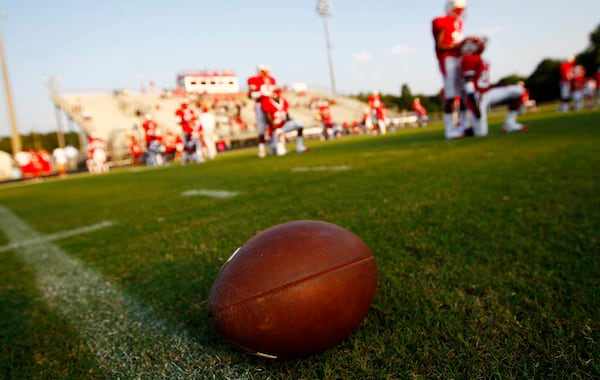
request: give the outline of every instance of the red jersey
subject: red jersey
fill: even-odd
[[[419,117],[425,116],[427,114],[426,110],[423,105],[419,102],[413,102],[412,107],[413,111],[415,111]]]
[[[91,158],[90,159],[94,157],[94,152],[97,150],[105,150],[105,146],[104,142],[101,138],[95,137],[90,137],[88,140],[87,144],[88,148],[88,158]]]
[[[482,59],[480,55],[474,54],[467,54],[462,57],[461,64],[461,70],[463,75],[467,80],[467,86],[474,86],[474,90],[478,93],[486,92],[490,87],[489,63]]]
[[[563,61],[559,66],[560,76],[562,81],[571,81],[573,78],[573,71],[575,66],[574,62],[570,61]]]
[[[271,98],[264,97],[261,102],[262,108],[266,114],[270,115],[269,119],[270,118],[275,129],[281,128],[288,118],[287,114],[289,107],[289,103],[283,97],[278,100]]]
[[[581,65],[576,65],[573,70],[573,72],[572,85],[574,90],[582,90],[585,88],[586,82],[586,76],[585,78],[586,73],[585,68]]]
[[[332,123],[332,117],[329,104],[323,104],[319,106],[318,110],[320,118],[322,123],[328,125],[329,127]]]
[[[138,141],[134,139],[132,139],[129,146],[129,149],[132,155],[136,158],[141,156],[143,152],[142,149],[142,148]]]
[[[376,116],[377,120],[381,120],[385,121],[387,118],[387,111],[386,107],[382,105],[382,106],[376,109]]]
[[[458,57],[461,55],[459,46],[457,45],[463,40],[463,23],[462,19],[454,17],[450,15],[438,17],[432,21],[432,32],[435,43],[435,51],[440,65],[440,69],[444,72],[443,62],[446,56],[451,56]],[[443,47],[448,47],[451,46],[455,46],[449,50],[443,49]]]
[[[145,135],[145,139],[146,143],[148,143],[153,140],[154,137],[157,133],[158,127],[157,123],[154,120],[148,119],[142,123],[142,128],[144,129]]]
[[[258,101],[262,101],[263,97],[270,97],[273,91],[276,87],[276,81],[273,77],[269,76],[262,76],[258,76],[250,77],[247,82],[248,86],[249,97]]]
[[[176,110],[175,114],[178,122],[181,126],[184,133],[191,133],[192,129],[193,129],[193,125],[196,119],[196,116],[194,111],[186,106],[182,106],[182,107]]]
[[[371,109],[377,109],[383,106],[383,104],[381,101],[380,95],[378,94],[371,94],[368,99],[368,103]]]

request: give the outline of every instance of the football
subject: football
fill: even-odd
[[[337,225],[323,221],[299,220],[276,225],[257,234],[236,250],[223,266],[210,291],[208,299],[208,316],[216,331],[228,342],[246,351],[263,357],[284,359],[304,357],[325,351],[345,339],[359,326],[369,310],[375,294],[377,283],[377,271],[375,259],[369,247],[353,233]]]

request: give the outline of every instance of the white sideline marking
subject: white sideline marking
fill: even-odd
[[[220,190],[189,190],[181,193],[181,196],[206,196],[216,198],[230,198],[239,195],[239,192]]]
[[[340,165],[336,166],[323,166],[301,167],[297,167],[291,168],[292,172],[308,172],[312,171],[316,172],[325,171],[341,171],[350,170],[352,166],[346,165]]]
[[[102,221],[102,222],[92,225],[71,230],[65,231],[60,232],[40,237],[27,239],[22,241],[19,241],[0,247],[0,253],[8,251],[17,249],[27,245],[37,244],[49,242],[56,240],[63,239],[69,237],[91,232],[112,226],[114,223],[110,221]]]
[[[202,346],[185,331],[172,328],[156,317],[152,308],[135,301],[113,284],[103,279],[101,275],[61,250],[22,221],[9,210],[0,205],[0,230],[15,244],[28,240],[38,242],[19,245],[15,250],[19,257],[34,269],[38,290],[51,308],[71,324],[94,355],[101,370],[107,378],[148,379],[164,378],[177,379],[216,377],[223,378],[245,378],[251,370],[237,367],[231,363],[222,361],[214,351]]]

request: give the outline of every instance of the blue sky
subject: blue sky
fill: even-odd
[[[280,83],[305,82],[310,87],[331,90],[323,21],[316,11],[317,0],[276,1],[272,0],[172,0],[168,1],[148,0],[0,0],[0,22],[18,128],[23,133],[53,131],[56,127],[55,114],[44,77],[56,77],[58,92],[108,92],[119,87],[137,91],[141,82],[154,81],[158,88],[173,87],[177,73],[187,69],[233,69],[244,83],[258,63],[268,63]],[[337,93],[354,94],[378,89],[384,93],[398,94],[403,83],[408,84],[413,93],[433,94],[440,88],[441,81],[434,56],[430,25],[433,17],[443,14],[444,0],[401,1],[397,0],[330,0],[332,14],[328,21]],[[492,63],[492,80],[511,74],[529,75],[543,58],[563,59],[588,47],[589,35],[600,22],[600,0],[572,0],[567,3],[536,0],[468,0],[464,34],[486,34],[490,39],[486,55]],[[0,136],[7,136],[10,130],[4,91],[0,91]]]

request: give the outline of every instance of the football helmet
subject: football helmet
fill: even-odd
[[[487,42],[487,38],[482,36],[483,37],[477,36],[469,36],[464,39],[461,44],[460,50],[463,55],[470,54],[474,54],[481,55],[485,49]]]
[[[466,0],[448,0],[446,3],[446,13],[450,15],[450,14],[454,14],[455,15],[460,12],[465,11],[463,10],[467,7],[467,3]]]
[[[267,64],[259,64],[257,67],[257,72],[269,72],[270,70],[270,66]]]

